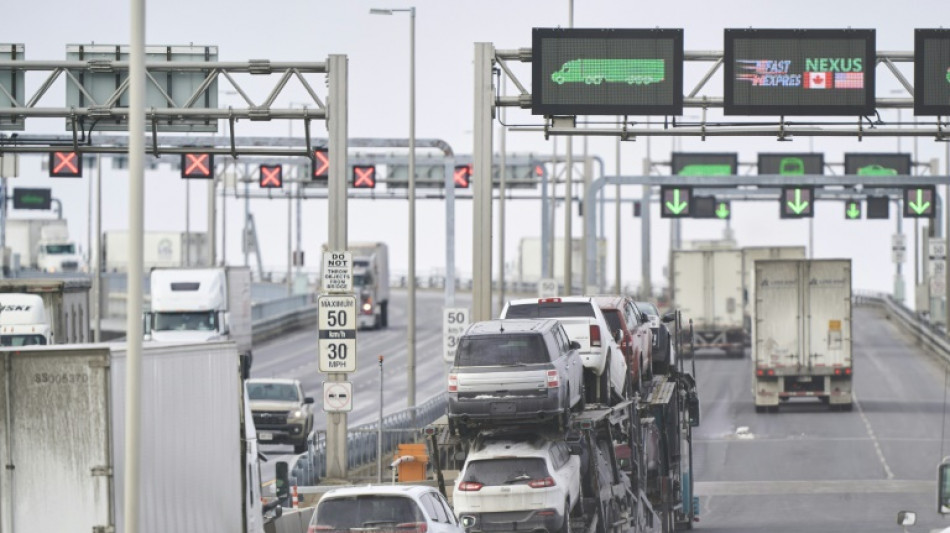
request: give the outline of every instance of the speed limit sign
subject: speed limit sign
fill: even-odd
[[[466,308],[444,308],[444,315],[443,331],[444,335],[444,360],[451,365],[454,361],[459,338],[469,324],[469,310]]]
[[[323,372],[354,372],[356,368],[356,345],[357,305],[356,298],[351,295],[323,295],[318,298],[318,336],[319,370]]]

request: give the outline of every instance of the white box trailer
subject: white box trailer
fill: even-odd
[[[543,249],[541,239],[536,237],[521,238],[519,245],[517,272],[515,280],[520,283],[536,283],[541,280],[543,271],[542,264],[543,257],[542,253]],[[586,290],[586,283],[582,283],[581,274],[585,256],[582,239],[573,239],[571,243],[572,269],[573,286]],[[552,249],[554,258],[553,273],[552,277],[562,284],[564,279],[564,251],[565,239],[556,237]],[[596,251],[597,279],[599,279],[606,264],[607,256],[607,240],[602,238],[597,240]]]
[[[759,260],[790,259],[806,259],[806,248],[802,246],[755,246],[757,247],[742,247],[743,261],[744,314],[744,326],[747,333],[751,332],[751,323],[752,307],[754,300],[754,286],[752,282],[754,275],[754,263]]]
[[[209,264],[209,248],[206,232],[178,232],[148,231],[143,234],[143,271],[147,272],[153,268],[204,266]],[[103,237],[103,261],[105,272],[126,272],[128,267],[128,232],[124,230],[106,231]]]
[[[78,344],[91,342],[90,317],[90,298],[91,280],[86,278],[49,279],[45,278],[32,279],[27,278],[0,279],[0,293],[36,294],[42,298],[46,317],[49,323],[53,344]]]
[[[9,396],[0,393],[0,451],[5,463],[14,466],[3,473],[1,496],[4,531],[124,531],[124,512],[126,353],[125,344],[117,345],[34,347],[0,352],[6,364],[0,365],[0,384],[10,391]],[[263,533],[256,435],[238,371],[238,355],[233,343],[204,343],[197,345],[152,345],[142,351],[140,507],[141,533],[165,533],[170,531]]]
[[[675,250],[672,255],[673,271],[672,281],[674,306],[682,311],[685,318],[693,320],[694,340],[697,349],[715,348],[724,350],[728,356],[743,357],[746,335],[743,322],[742,253],[739,249],[710,250]]]
[[[798,397],[816,397],[836,408],[850,410],[852,406],[851,266],[850,259],[816,260],[762,260],[755,263],[756,300],[754,305],[752,350],[754,364],[753,385],[756,411],[777,410],[780,401]]]

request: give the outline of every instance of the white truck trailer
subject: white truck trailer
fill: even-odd
[[[755,286],[752,282],[754,275],[754,262],[760,260],[791,259],[806,259],[806,248],[802,246],[755,246],[742,248],[744,305],[744,326],[747,333],[751,335],[751,325],[752,307],[755,300]]]
[[[249,269],[245,267],[189,268],[166,268],[152,270],[150,277],[151,293],[151,310],[146,313],[145,328],[146,339],[161,342],[173,342],[196,343],[221,340],[232,340],[240,352],[243,372],[248,376],[252,360],[251,278]]]
[[[815,397],[830,405],[831,409],[851,410],[852,406],[851,266],[850,259],[824,259],[820,260],[764,260],[755,262],[756,297],[753,314],[753,337],[752,348],[754,365],[753,384],[756,412],[777,411],[780,401],[803,397]]]
[[[4,531],[40,532],[47,531],[124,532],[124,509],[126,356],[125,345],[70,346],[31,347],[0,352],[0,383],[9,393],[0,395],[0,451],[7,467],[0,481],[0,513]],[[258,448],[252,418],[237,370],[238,354],[232,343],[203,343],[195,345],[149,345],[142,351],[140,467],[140,533],[163,533],[173,531],[263,533]],[[54,493],[57,504],[51,513],[50,498]]]
[[[49,344],[86,343],[91,342],[90,321],[90,280],[79,278],[57,279],[39,279],[14,278],[0,280],[0,346],[16,346],[26,344]],[[45,342],[38,342],[34,335],[41,335]]]
[[[674,306],[686,317],[693,320],[694,338],[696,349],[716,348],[724,350],[727,356],[743,358],[746,339],[743,316],[742,252],[737,249],[716,249],[712,250],[677,250],[672,253],[672,290]]]
[[[532,237],[520,239],[519,247],[518,262],[515,280],[520,283],[536,283],[542,279],[542,261],[543,259],[541,238]],[[582,244],[582,239],[573,239],[571,246],[573,285],[586,288],[587,283],[582,283],[581,276],[582,267],[585,256]],[[552,277],[563,283],[564,271],[564,238],[555,238],[552,250],[554,257],[554,268]],[[596,260],[598,279],[606,264],[607,250],[607,240],[602,238],[597,240],[596,251]]]
[[[209,248],[206,232],[182,232],[148,231],[143,234],[143,268],[146,272],[154,268],[163,268],[201,266],[209,264]],[[126,272],[128,268],[128,232],[124,230],[106,231],[103,237],[103,264],[106,272]]]
[[[7,219],[6,224],[6,246],[10,248],[10,253],[19,255],[19,268],[27,268],[51,273],[84,271],[88,268],[83,258],[77,251],[77,246],[69,237],[66,219]]]

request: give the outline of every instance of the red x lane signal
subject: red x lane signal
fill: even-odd
[[[374,165],[353,165],[353,188],[368,188],[373,189],[376,185],[376,169]]]
[[[260,188],[282,188],[282,165],[266,165],[262,164],[260,167],[259,184]]]
[[[212,179],[214,170],[213,155],[206,153],[187,153],[182,154],[181,169],[181,179]]]
[[[311,180],[327,180],[329,173],[329,161],[328,150],[325,148],[315,148],[313,155]]]
[[[472,172],[472,165],[458,165],[454,167],[453,180],[456,188],[469,188]]]
[[[68,151],[70,152],[51,152],[49,162],[49,177],[82,177],[82,162],[81,158],[77,152]]]

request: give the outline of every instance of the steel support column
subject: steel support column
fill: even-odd
[[[472,180],[474,184],[473,191],[473,301],[472,322],[491,319],[492,227],[492,120],[494,105],[494,93],[492,85],[492,68],[494,57],[494,46],[490,43],[475,43],[474,75],[474,135]]]

